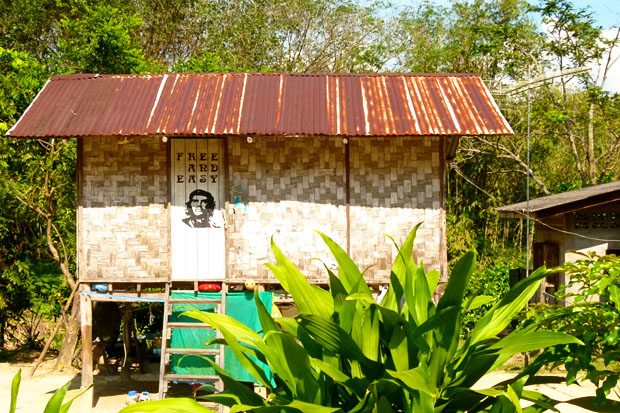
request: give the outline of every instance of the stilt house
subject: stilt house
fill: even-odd
[[[511,129],[479,76],[460,74],[307,74],[229,73],[217,74],[94,75],[84,74],[52,77],[8,135],[18,138],[78,138],[78,201],[77,222],[78,276],[85,292],[93,282],[110,284],[110,295],[122,290],[124,296],[146,297],[146,287],[185,282],[217,280],[233,285],[253,278],[258,285],[278,282],[263,264],[269,261],[271,237],[313,283],[326,284],[329,277],[316,257],[333,266],[328,250],[314,230],[325,232],[345,248],[360,267],[370,267],[365,274],[370,284],[387,284],[396,249],[384,233],[402,242],[414,224],[423,221],[414,248],[415,260],[440,271],[442,281],[446,279],[445,173],[447,159],[454,155],[461,136],[512,134]],[[88,324],[91,301],[102,298],[86,296],[81,306]],[[90,340],[90,326],[83,325],[83,340]],[[92,383],[91,371],[85,371],[83,385]],[[89,369],[90,355],[84,354],[84,369]]]

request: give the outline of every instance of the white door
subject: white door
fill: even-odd
[[[212,280],[225,278],[224,192],[224,183],[222,158],[223,154],[223,139],[171,139],[171,182],[172,280]]]

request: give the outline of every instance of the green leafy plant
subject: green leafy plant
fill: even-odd
[[[381,303],[377,303],[362,273],[341,247],[324,234],[320,234],[338,262],[338,276],[326,268],[330,281],[330,292],[309,283],[303,274],[286,258],[278,247],[272,243],[277,264],[267,264],[282,285],[292,296],[299,311],[296,318],[272,318],[260,301],[256,300],[258,315],[263,329],[261,335],[228,316],[190,309],[184,314],[217,328],[239,361],[268,391],[268,396],[263,398],[235,380],[212,361],[227,390],[207,396],[208,400],[229,406],[231,411],[372,412],[541,411],[552,408],[556,401],[523,387],[534,373],[521,374],[490,389],[472,390],[472,386],[483,376],[499,367],[514,354],[560,344],[579,343],[578,339],[564,333],[537,330],[531,327],[513,332],[502,338],[497,336],[524,307],[547,273],[545,269],[540,269],[516,285],[478,321],[466,340],[461,337],[461,321],[464,308],[477,306],[477,299],[464,301],[463,296],[469,278],[475,266],[475,255],[469,252],[455,266],[443,295],[436,305],[431,298],[439,279],[438,271],[424,272],[424,266],[413,262],[412,251],[417,225],[400,249],[392,268],[390,287]],[[275,377],[272,382],[255,360],[268,364]],[[146,403],[139,406],[142,411],[158,411],[157,406]],[[524,410],[519,406],[522,399],[535,405]]]
[[[600,257],[593,253],[586,254],[574,252],[581,255],[583,259],[552,269],[555,272],[564,272],[569,282],[556,293],[556,299],[560,305],[539,304],[528,309],[523,325],[533,325],[551,331],[565,332],[579,338],[585,345],[568,344],[549,348],[533,362],[533,368],[537,369],[544,364],[553,367],[562,366],[566,368],[566,380],[568,384],[575,382],[580,373],[597,386],[596,403],[602,405],[613,388],[618,393],[618,381],[620,377],[620,370],[617,364],[620,354],[619,344],[620,340],[620,260],[614,255]]]
[[[471,276],[465,291],[465,300],[476,300],[481,305],[476,308],[467,307],[470,309],[463,314],[463,327],[471,333],[477,321],[486,314],[498,297],[502,297],[509,289],[509,271],[513,265],[508,262],[501,262],[491,267],[476,271]]]
[[[54,393],[46,405],[43,413],[66,413],[69,409],[74,401],[91,388],[89,387],[85,389],[70,400],[63,404],[63,402],[71,382],[68,382]],[[21,370],[20,368],[12,380],[11,391],[11,398],[10,402],[9,413],[15,413],[17,406],[17,398],[21,381]]]

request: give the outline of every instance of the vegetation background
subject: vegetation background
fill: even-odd
[[[521,0],[454,0],[440,4],[425,0],[394,6],[384,1],[314,0],[99,0],[0,0],[0,131],[2,135],[15,123],[50,75],[73,73],[122,73],[252,71],[297,72],[461,72],[481,74],[516,134],[511,139],[482,137],[463,138],[455,159],[448,164],[448,250],[450,263],[472,248],[480,257],[467,293],[497,295],[507,290],[507,269],[524,266],[525,227],[521,220],[499,220],[494,207],[525,200],[526,174],[530,173],[532,197],[617,180],[620,176],[620,96],[604,89],[614,64],[619,40],[619,27],[598,27],[590,11],[576,8],[569,0],[545,0],[531,3]],[[17,140],[3,136],[0,140],[0,350],[12,346],[39,346],[42,338],[36,327],[44,319],[56,319],[75,285],[75,200],[76,140]],[[58,367],[70,364],[78,331],[73,329],[64,341]],[[518,87],[531,79],[584,67],[597,69],[537,82],[535,88]],[[526,141],[528,126],[532,132],[531,167],[527,164]],[[79,316],[74,305],[71,325],[79,327]],[[528,94],[531,108],[528,118]]]

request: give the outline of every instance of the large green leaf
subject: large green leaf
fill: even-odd
[[[267,377],[263,369],[256,364],[247,353],[248,347],[242,346],[239,342],[259,348],[264,355],[267,350],[262,337],[248,327],[229,316],[222,314],[202,312],[196,309],[192,309],[181,314],[204,322],[212,326],[220,331],[229,347],[235,356],[237,360],[257,381],[269,389],[273,390],[271,382]]]
[[[270,331],[265,336],[265,342],[267,345],[267,349],[264,354],[273,373],[276,375],[288,386],[290,393],[295,399],[311,403],[320,402],[321,395],[319,391],[319,386],[311,368],[310,357],[304,348],[299,345],[291,335],[282,332]]]
[[[477,322],[470,336],[470,343],[473,344],[490,338],[495,336],[505,328],[512,320],[516,314],[522,310],[536,291],[544,278],[548,273],[546,268],[542,267],[535,271],[528,277],[518,283],[494,306]]]
[[[368,361],[359,347],[349,334],[348,334],[336,324],[330,320],[326,320],[316,316],[301,314],[297,318],[298,323],[307,330],[315,339],[319,344],[330,351],[343,356],[360,362],[367,365]]]
[[[364,319],[362,329],[363,338],[361,342],[361,348],[364,355],[369,359],[375,361],[379,361],[379,345],[380,341],[379,320],[379,312],[374,304],[367,308],[364,314]]]
[[[201,405],[195,400],[187,398],[170,398],[168,399],[142,402],[129,405],[122,409],[119,413],[149,413],[153,412],[170,413],[214,413],[212,410]]]
[[[414,310],[415,315],[414,318],[417,325],[420,325],[427,320],[429,315],[428,311],[429,305],[432,305],[431,293],[429,287],[425,273],[423,263],[420,262],[417,269],[414,274],[414,291],[416,292],[414,302]]]
[[[437,388],[431,380],[426,369],[422,367],[416,367],[416,368],[404,371],[394,371],[388,370],[387,373],[391,376],[403,382],[403,384],[411,389],[424,392],[435,399],[438,397],[438,392]]]
[[[426,274],[427,282],[431,296],[432,296],[436,289],[439,281],[440,275],[439,271],[435,270],[437,269],[432,269]]]
[[[203,322],[220,330],[226,329],[238,341],[250,346],[254,346],[260,348],[264,347],[262,337],[256,332],[247,326],[235,319],[229,316],[224,314],[205,312],[192,308],[188,308],[188,311],[183,312],[181,316],[186,316]]]
[[[334,302],[335,310],[337,313],[339,325],[347,332],[351,332],[353,322],[357,307],[357,303],[354,301],[346,299],[349,296],[345,288],[339,278],[334,275],[329,269],[327,269],[330,279],[330,289]],[[367,297],[367,294],[363,293],[359,293],[366,297]]]
[[[334,310],[334,305],[333,300],[329,292],[315,285],[309,283],[305,276],[301,273],[297,267],[288,260],[272,240],[271,246],[277,262],[277,266],[270,264],[266,264],[278,279],[283,287],[291,294],[300,313],[316,315],[328,319],[330,318]]]
[[[330,413],[342,411],[339,407],[325,407],[320,405],[308,403],[299,400],[295,400],[286,406],[290,407],[295,408],[304,413]]]
[[[406,280],[407,268],[411,268],[413,265],[412,252],[417,230],[422,223],[418,223],[410,232],[403,245],[399,248],[394,239],[388,236],[392,241],[397,249],[398,253],[396,258],[393,263],[391,271],[391,277],[390,288],[382,301],[381,305],[387,308],[395,311],[399,311],[400,305],[400,300],[402,296],[397,297],[403,290],[402,286],[405,286]]]
[[[495,350],[497,353],[514,355],[513,354],[529,352],[557,345],[574,343],[577,344],[584,344],[578,339],[565,333],[549,331],[515,331],[489,347],[490,350]]]
[[[388,347],[390,351],[392,363],[397,371],[404,371],[409,369],[410,365],[408,339],[404,325],[399,325],[391,330],[391,335],[388,343]]]
[[[91,383],[91,385],[81,391],[76,395],[68,401],[62,405],[60,409],[60,413],[67,413],[69,410],[73,402],[84,394],[90,390],[93,385]]]
[[[476,259],[474,252],[468,252],[456,263],[450,276],[443,296],[439,301],[437,307],[437,311],[440,311],[445,308],[452,306],[456,306],[460,308],[462,305],[464,293],[469,279],[475,267]]]
[[[534,403],[534,406],[530,406],[530,407],[523,410],[524,413],[544,412],[548,410],[558,412],[559,410],[554,406],[559,403],[559,402],[548,397],[538,392],[529,390],[523,390],[520,397],[524,400],[530,401]]]
[[[468,300],[464,301],[462,306],[464,310],[470,311],[478,308],[484,305],[492,302],[496,300],[496,298],[491,296],[483,295],[477,295],[475,296],[471,296]]]
[[[343,285],[349,294],[361,292],[371,295],[370,289],[365,281],[362,273],[346,252],[335,242],[331,238],[319,231],[317,231],[332,253],[338,264],[340,270],[339,273],[340,279]]]
[[[431,333],[435,343],[431,346],[431,351],[429,365],[429,374],[434,383],[439,387],[442,381],[442,377],[448,364],[452,362],[452,359],[458,348],[459,341],[461,330],[461,308],[465,289],[468,281],[474,269],[476,260],[474,252],[469,252],[456,263],[447,284],[444,294],[437,305],[436,314],[428,320],[434,320],[437,324]],[[448,309],[455,309],[452,316],[441,315]]]
[[[326,407],[319,405],[295,400],[288,403],[279,403],[276,405],[259,407],[242,405],[235,405],[230,411],[231,413],[242,412],[248,412],[250,411],[260,413],[279,413],[288,412],[299,413],[297,412],[306,413],[325,413],[342,412],[341,408],[333,407]]]
[[[71,383],[70,381],[56,391],[50,399],[46,405],[45,410],[44,408],[44,413],[59,413],[62,406],[62,402]]]
[[[221,379],[224,384],[225,388],[236,396],[236,402],[248,405],[257,406],[265,405],[264,399],[258,394],[244,384],[239,382],[233,378],[213,360],[206,358]],[[215,397],[219,395],[211,395],[207,397],[210,400],[217,401],[219,400]]]
[[[11,398],[9,410],[9,413],[14,413],[16,408],[17,398],[21,381],[21,369],[19,369],[12,380],[11,389]]]
[[[260,300],[258,290],[254,290],[254,298],[257,309],[257,313],[264,333],[271,331],[280,331],[280,329],[266,309],[262,301]]]

